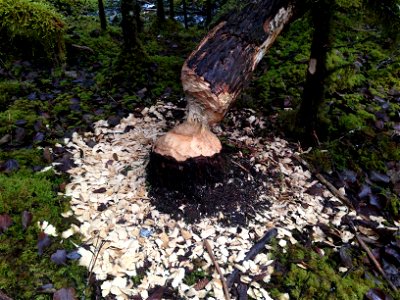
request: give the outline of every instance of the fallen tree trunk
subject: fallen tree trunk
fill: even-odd
[[[222,148],[221,144],[217,137],[209,130],[209,126],[222,120],[231,105],[250,80],[252,74],[257,65],[286,25],[292,21],[296,10],[296,0],[258,0],[245,5],[244,8],[231,14],[212,29],[184,63],[181,74],[182,85],[187,99],[187,120],[179,125],[157,140],[153,149],[158,159],[163,157],[168,158],[168,163],[155,166],[157,168],[167,165],[172,167],[171,159],[177,163],[189,160],[193,166],[193,159],[201,157],[215,158],[220,152]],[[202,158],[201,163],[207,165]],[[175,169],[185,169],[180,166]],[[164,173],[169,174],[169,169]],[[214,170],[216,164],[212,164]]]

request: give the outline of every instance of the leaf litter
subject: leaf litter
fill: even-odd
[[[350,261],[343,244],[355,243],[354,235],[343,217],[347,216],[357,221],[374,222],[378,219],[380,228],[386,228],[384,219],[379,216],[363,217],[347,207],[295,160],[292,156],[300,154],[296,146],[279,137],[273,136],[261,137],[260,133],[265,127],[266,120],[248,109],[230,112],[226,118],[230,121],[212,128],[228,147],[236,149],[227,153],[234,164],[229,165],[232,171],[225,181],[204,189],[193,197],[148,187],[146,183],[146,168],[153,143],[161,135],[175,124],[174,110],[182,110],[169,103],[165,104],[161,102],[142,111],[141,115],[132,114],[111,125],[105,120],[94,123],[94,132],[87,132],[81,135],[74,133],[71,139],[65,140],[65,156],[71,159],[68,170],[72,180],[65,186],[65,194],[71,197],[71,210],[81,224],[70,232],[80,231],[86,244],[78,249],[79,262],[90,270],[101,281],[102,297],[112,295],[117,299],[128,299],[134,297],[148,298],[150,290],[156,290],[160,287],[172,286],[178,295],[187,299],[219,299],[223,295],[222,284],[218,273],[214,271],[208,281],[188,286],[183,279],[186,275],[198,267],[194,262],[201,261],[202,270],[208,270],[214,265],[203,245],[204,240],[208,241],[222,273],[226,276],[236,269],[241,271],[240,282],[249,283],[247,294],[254,297],[269,297],[267,291],[250,278],[258,278],[265,282],[269,281],[274,271],[273,261],[268,254],[259,253],[254,259],[243,261],[250,248],[270,229],[276,228],[278,243],[284,252],[288,244],[295,244],[299,242],[295,233],[309,234],[313,242],[319,242],[340,252],[345,265],[350,267]],[[142,277],[139,284],[131,279],[140,273]],[[348,173],[343,175],[350,182],[355,175]],[[64,239],[71,235],[63,234]],[[386,178],[375,176],[381,180]]]

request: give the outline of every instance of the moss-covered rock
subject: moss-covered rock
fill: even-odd
[[[5,49],[9,50],[21,48],[27,53],[31,52],[35,56],[41,57],[43,50],[46,58],[54,62],[62,63],[65,59],[65,48],[63,36],[64,30],[64,23],[60,14],[56,12],[54,8],[43,2],[36,2],[28,0],[0,0],[0,40]]]

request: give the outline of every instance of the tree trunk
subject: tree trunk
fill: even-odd
[[[230,106],[248,83],[255,68],[282,30],[286,24],[290,22],[295,11],[294,5],[290,1],[284,0],[261,0],[247,5],[243,10],[232,15],[212,29],[186,61],[183,66],[181,76],[183,88],[187,96],[203,106],[208,115],[208,123],[220,122]]]
[[[212,16],[212,1],[210,0],[206,0],[205,8],[206,14],[206,23],[207,27],[211,22]]]
[[[157,0],[157,19],[159,23],[161,23],[165,22],[165,13],[163,0]]]
[[[183,12],[184,21],[184,25],[185,29],[188,29],[188,24],[187,13],[187,9],[186,0],[182,0]]]
[[[138,44],[137,35],[137,23],[135,13],[137,1],[135,0],[121,0],[121,9],[122,19],[121,24],[123,35],[124,42],[124,46],[125,50],[131,50],[135,48]]]
[[[318,110],[324,98],[325,86],[325,81],[327,73],[326,66],[327,53],[330,46],[330,42],[329,38],[330,34],[330,26],[332,9],[331,0],[319,0],[313,7],[311,12],[314,30],[312,41],[310,58],[306,77],[306,81],[303,93],[302,99],[297,118],[297,123],[300,128],[304,128],[305,132],[304,138],[307,143],[317,144],[318,140],[316,133],[317,118]]]
[[[104,0],[98,0],[99,17],[100,19],[101,28],[102,30],[106,30],[107,24],[105,12],[103,1]]]
[[[174,8],[174,2],[173,0],[169,0],[169,16],[171,20],[174,20],[175,15]]]
[[[241,10],[229,16],[208,33],[195,50],[184,63],[181,74],[182,85],[188,102],[188,109],[187,120],[182,124],[176,127],[156,142],[154,151],[161,155],[173,157],[178,161],[184,161],[189,158],[201,156],[211,156],[221,151],[221,143],[208,128],[209,125],[221,121],[228,109],[249,81],[255,68],[282,30],[293,18],[296,9],[293,1],[287,0],[259,0],[250,3]]]
[[[141,12],[141,6],[139,2],[140,1],[135,1],[135,15],[137,30],[137,32],[141,32],[143,31],[144,23],[140,16]]]

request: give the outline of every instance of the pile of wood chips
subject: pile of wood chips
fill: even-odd
[[[226,117],[231,121],[213,130],[230,143],[243,145],[252,149],[250,161],[254,169],[258,172],[278,175],[258,183],[260,187],[259,200],[263,205],[244,226],[230,226],[222,222],[223,214],[203,218],[190,224],[159,211],[151,203],[146,185],[146,168],[153,141],[174,124],[173,111],[179,109],[171,104],[158,103],[154,106],[144,109],[140,115],[130,115],[115,127],[110,127],[105,120],[97,122],[94,131],[82,135],[74,134],[71,140],[66,140],[66,146],[73,155],[76,167],[70,170],[71,180],[66,189],[66,195],[71,197],[72,214],[81,222],[80,226],[74,226],[62,235],[67,239],[73,232],[79,232],[90,249],[79,248],[80,263],[88,268],[101,282],[102,296],[113,295],[119,300],[139,295],[145,300],[149,295],[149,290],[157,286],[168,286],[185,299],[225,299],[221,277],[214,267],[214,263],[204,245],[204,241],[208,241],[216,261],[225,277],[236,269],[240,270],[240,281],[248,285],[247,295],[257,299],[270,299],[268,292],[260,286],[260,281],[268,282],[274,270],[272,256],[268,253],[269,245],[252,260],[243,261],[250,248],[271,228],[276,228],[278,244],[284,252],[288,244],[298,243],[292,232],[307,232],[311,240],[322,242],[334,248],[338,247],[332,237],[326,235],[319,225],[324,224],[332,228],[344,243],[355,242],[354,236],[341,219],[348,214],[356,218],[356,214],[335,197],[295,160],[296,146],[278,137],[262,139],[253,133],[263,128],[265,120],[250,110],[233,111]],[[202,269],[212,272],[212,279],[190,286],[186,284],[184,278],[194,267],[193,261],[201,262]],[[137,277],[141,269],[140,284],[133,284],[132,277]],[[307,193],[315,187],[321,191],[318,195]],[[249,173],[249,181],[253,179]]]

